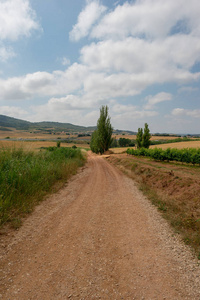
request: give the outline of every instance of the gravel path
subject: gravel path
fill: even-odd
[[[0,274],[1,278],[0,293],[0,299],[124,299],[200,299],[200,266],[189,250],[170,229],[166,222],[136,187],[135,183],[101,157],[89,154],[88,162],[85,168],[77,175],[58,193],[51,196],[37,207],[34,212],[14,235],[6,239],[2,238]]]

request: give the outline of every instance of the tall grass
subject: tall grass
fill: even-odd
[[[78,167],[83,165],[85,160],[80,149],[62,148],[51,147],[46,150],[38,153],[30,152],[26,152],[22,149],[6,150],[1,150],[0,153],[0,225],[1,225],[9,221],[17,226],[20,221],[20,217],[26,213],[31,211],[35,204],[42,199],[43,196],[52,189],[56,182],[65,181],[72,175],[76,173]]]

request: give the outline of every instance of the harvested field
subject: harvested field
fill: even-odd
[[[57,145],[57,141],[53,142],[47,141],[15,141],[3,140],[5,141],[0,141],[0,149],[3,148],[11,148],[9,149],[18,148],[22,148],[25,150],[31,151],[35,151],[40,150],[41,147],[52,147]],[[87,144],[82,144],[66,143],[62,143],[61,141],[61,147],[71,147],[74,145],[81,148],[89,148],[89,145]]]
[[[129,148],[127,147],[121,147],[117,148],[111,148],[110,150],[115,154],[119,154],[125,152],[127,152],[125,151]]]
[[[34,133],[34,131],[32,132],[20,130],[13,129],[10,131],[0,131],[0,139],[4,139],[8,137],[12,139],[49,139],[54,139],[58,138],[58,137],[63,139],[75,137],[75,135],[66,135],[65,133],[55,134],[40,133],[38,132]]]
[[[184,148],[200,148],[200,140],[198,141],[194,141],[182,142],[172,143],[157,145],[153,145],[149,147],[151,148],[160,148],[164,149],[171,148],[183,149]]]

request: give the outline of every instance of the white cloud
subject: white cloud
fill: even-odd
[[[0,114],[12,117],[19,118],[23,119],[24,117],[28,116],[28,112],[23,109],[19,107],[11,106],[0,106]]]
[[[17,77],[11,78],[7,80],[0,80],[0,99],[3,100],[19,100],[28,99],[35,95],[39,93],[44,94],[48,93],[48,88],[51,84],[53,80],[53,75],[46,72],[37,72],[32,74],[28,74],[25,76],[21,77]]]
[[[139,108],[133,105],[129,105],[115,104],[111,109],[111,120],[113,125],[114,123],[115,128],[123,129],[127,129],[135,131],[138,127],[143,125],[143,120],[146,120],[144,121],[150,120],[158,115],[158,112],[154,111],[150,111],[142,109]]]
[[[8,47],[4,44],[8,41],[12,42],[16,42],[20,38],[25,37],[29,37],[34,30],[39,30],[40,26],[36,19],[36,15],[30,5],[29,0],[4,0],[0,2],[0,61],[6,62],[9,59],[16,56],[14,50],[10,47]]]
[[[149,96],[144,99],[148,102],[147,103],[144,107],[145,109],[150,110],[154,108],[157,103],[162,103],[160,102],[168,101],[172,100],[172,95],[170,93],[163,92],[159,93],[153,96]]]
[[[28,38],[33,30],[38,30],[40,26],[36,20],[36,16],[34,11],[33,10],[30,5],[29,0],[5,0],[0,2],[0,39],[3,40],[8,40],[15,41],[21,37],[26,36]]]
[[[65,71],[54,71],[53,73],[43,72],[37,72],[20,77],[16,77],[10,78],[6,80],[0,80],[0,100],[18,100],[29,99],[38,95],[40,96],[45,96],[64,95],[81,88],[83,84],[83,80],[87,74],[87,70],[83,65],[74,64]]]
[[[175,116],[186,116],[194,118],[200,118],[200,109],[194,109],[194,110],[179,108],[175,108],[174,110],[173,108],[172,115]]]
[[[82,95],[90,99],[94,98],[97,101],[120,97],[133,96],[141,93],[144,89],[153,84],[169,82],[175,82],[179,84],[192,82],[200,79],[200,73],[191,73],[191,67],[198,61],[200,61],[200,38],[191,33],[194,28],[196,17],[196,11],[193,6],[188,9],[183,8],[179,1],[175,3],[171,0],[164,4],[162,0],[156,1],[139,0],[131,4],[125,3],[106,15],[96,28],[103,25],[106,19],[113,30],[117,30],[120,24],[120,30],[124,32],[123,37],[116,41],[113,34],[109,38],[97,43],[93,43],[81,49],[81,64],[75,63],[70,66],[64,71],[55,71],[51,73],[45,72],[38,72],[19,77],[11,78],[0,81],[0,99],[28,99],[37,95],[42,96],[59,97],[74,93]],[[79,20],[72,32],[77,39],[87,33],[104,11],[106,9],[97,1],[88,1],[86,6],[79,16]],[[153,32],[157,27],[155,23],[161,22],[161,26],[162,38],[157,34],[153,34],[151,39],[145,38],[138,33],[138,29],[130,27],[130,20],[134,21],[138,20],[138,27]],[[169,36],[167,36],[174,24],[184,16],[188,21],[189,33],[180,33]],[[70,63],[67,57],[63,57],[62,63],[66,65]],[[26,12],[29,7],[28,1],[23,1]],[[134,30],[134,36],[126,36],[132,32],[127,32],[129,29]],[[9,3],[13,5],[14,1],[8,0],[4,3]],[[86,17],[89,23],[84,23]],[[147,105],[154,105],[150,101]],[[176,7],[180,8],[177,13]],[[195,0],[190,0],[196,4]],[[160,14],[156,14],[161,9]],[[191,20],[192,15],[195,20]],[[122,27],[120,22],[124,22]]]
[[[85,105],[85,100],[76,96],[72,95],[68,95],[68,96],[60,98],[53,98],[49,100],[46,104],[37,106],[32,106],[31,108],[33,113],[29,120],[34,121],[42,121],[40,120],[54,121],[67,122],[80,125],[89,126],[94,126],[99,116],[99,109],[98,111],[99,106],[93,108],[91,104],[91,108],[87,102]]]
[[[91,45],[83,47],[81,51],[81,59],[82,63],[88,66],[91,70],[108,72],[109,73],[115,72],[140,73],[149,73],[149,75],[154,76],[156,81],[168,81],[180,80],[180,72],[182,73],[187,72],[184,77],[188,77],[189,81],[192,74],[188,71],[195,63],[196,61],[200,61],[200,38],[189,37],[184,35],[175,37],[169,37],[164,40],[159,40],[151,41],[130,37],[123,40],[116,41],[108,40],[97,43],[98,44],[92,43]],[[180,45],[183,45],[181,52],[180,50]]]
[[[200,27],[199,24],[199,20],[200,2],[197,0],[191,0],[189,6],[187,0],[170,0],[163,2],[163,0],[139,0],[132,3],[125,2],[123,5],[116,6],[115,10],[106,15],[98,25],[94,27],[91,36],[97,38],[113,38],[117,39],[126,37],[131,35],[134,36],[144,36],[149,39],[162,38],[173,32],[192,30],[194,34],[199,34]]]
[[[140,79],[133,75],[125,74],[127,73],[114,74],[107,76],[106,74],[100,73],[91,73],[84,81],[84,91],[88,96],[92,97],[91,98],[104,100],[117,97],[126,96],[136,95],[140,93],[143,87],[143,81],[141,84]]]
[[[73,28],[69,35],[71,40],[77,41],[82,38],[87,36],[88,35],[91,28],[95,23],[101,16],[105,11],[106,9],[106,7],[100,4],[98,0],[94,0],[96,1],[87,1],[87,5],[86,6],[80,14],[79,13],[77,24],[73,26]]]
[[[86,106],[84,102],[80,97],[73,95],[67,95],[66,97],[56,98],[52,98],[48,101],[48,105],[50,108],[51,106],[53,110],[77,110],[86,109],[87,105]]]
[[[140,118],[138,119],[145,117],[152,117],[157,115],[158,113],[154,111],[140,110],[135,106],[133,105],[129,105],[115,104],[112,108],[112,113],[113,111],[116,115],[115,114],[115,119],[120,118]]]

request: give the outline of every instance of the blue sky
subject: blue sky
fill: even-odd
[[[136,1],[86,0],[0,0],[0,114],[31,121],[50,121],[67,122],[84,126],[96,125],[101,105],[108,105],[112,125],[117,129],[136,130],[147,122],[152,132],[187,133],[200,133],[200,0],[140,0]]]

